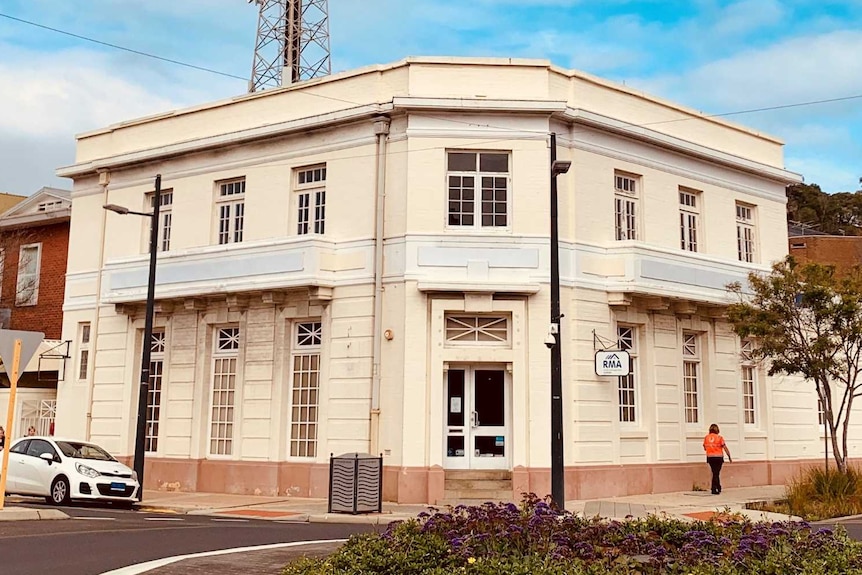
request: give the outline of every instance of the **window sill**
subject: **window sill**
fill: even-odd
[[[647,431],[637,430],[621,430],[619,436],[620,434],[620,439],[648,439],[649,435]]]

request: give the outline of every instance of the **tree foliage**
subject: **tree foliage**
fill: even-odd
[[[862,190],[854,192],[844,192],[829,194],[823,192],[817,184],[795,184],[787,187],[787,214],[788,220],[812,226],[819,231],[830,234],[843,235],[862,235]]]
[[[815,263],[800,265],[789,257],[773,265],[771,273],[765,275],[754,272],[748,275],[748,289],[737,283],[728,288],[739,296],[738,302],[729,306],[728,315],[735,332],[742,338],[754,338],[756,356],[767,361],[770,374],[800,375],[814,384],[823,409],[834,458],[840,470],[847,470],[847,439],[852,405],[855,398],[862,394],[862,382],[859,378],[860,361],[862,357],[862,267],[855,267],[843,274],[837,275],[834,267]]]

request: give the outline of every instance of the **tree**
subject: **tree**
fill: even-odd
[[[752,272],[748,277],[748,291],[738,282],[727,287],[739,297],[738,302],[729,306],[728,318],[738,336],[755,339],[754,354],[768,364],[770,374],[800,375],[814,384],[825,417],[828,437],[838,469],[843,472],[847,470],[849,424],[854,400],[862,394],[862,381],[858,378],[862,356],[862,267],[856,266],[845,274],[837,275],[834,267],[815,263],[800,265],[789,257],[773,265],[771,273],[765,275]]]
[[[855,192],[842,192],[831,194],[824,193],[817,184],[794,184],[787,187],[786,192],[788,200],[787,205],[787,214],[788,220],[813,226],[817,230],[829,234],[852,235],[862,235],[862,190]]]

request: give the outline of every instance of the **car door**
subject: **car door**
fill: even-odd
[[[10,493],[18,493],[20,482],[20,468],[23,464],[22,459],[26,457],[26,451],[31,440],[25,439],[14,444],[10,449],[8,465],[9,470],[7,480],[6,491]]]
[[[27,449],[26,455],[22,459],[24,464],[19,466],[20,472],[19,478],[23,484],[19,486],[19,492],[37,495],[48,495],[50,491],[50,486],[58,468],[56,463],[49,462],[41,458],[42,453],[50,453],[55,461],[59,461],[56,451],[47,441],[40,439],[32,439]]]

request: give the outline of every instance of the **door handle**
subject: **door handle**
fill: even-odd
[[[471,425],[474,429],[480,425],[479,421],[478,412],[476,411],[472,411],[471,414]]]

